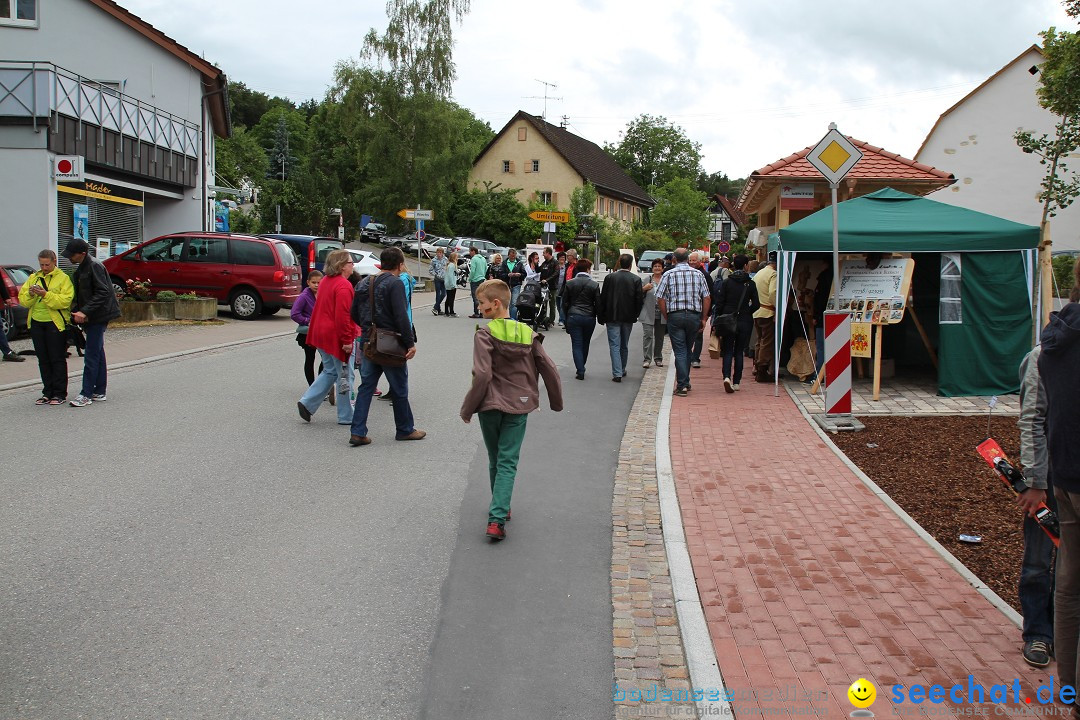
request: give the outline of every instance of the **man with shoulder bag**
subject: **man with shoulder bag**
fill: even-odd
[[[106,400],[107,378],[107,365],[104,347],[104,336],[109,322],[119,317],[121,313],[110,277],[102,264],[89,255],[89,247],[86,241],[76,238],[69,242],[62,255],[75,265],[73,280],[75,290],[71,317],[74,324],[81,326],[85,339],[83,375],[81,392],[69,403],[73,407],[83,407]]]
[[[400,277],[404,267],[404,256],[399,248],[389,247],[380,253],[381,274],[364,278],[357,286],[351,310],[352,319],[363,331],[359,345],[362,359],[349,443],[353,447],[371,444],[367,424],[371,402],[380,377],[385,373],[389,383],[389,396],[392,402],[396,429],[395,439],[400,441],[419,440],[426,436],[425,432],[415,428],[413,415],[408,397],[408,382],[407,361],[415,356],[415,340],[408,316],[405,289]]]

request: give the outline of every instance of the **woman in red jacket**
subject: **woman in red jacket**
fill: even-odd
[[[306,342],[318,350],[322,359],[323,369],[297,404],[300,416],[308,422],[332,389],[336,393],[337,421],[339,425],[351,425],[353,406],[350,398],[352,379],[351,356],[355,339],[360,333],[350,316],[354,290],[348,279],[353,270],[353,262],[347,250],[335,250],[327,256],[324,267],[324,274],[310,319]]]

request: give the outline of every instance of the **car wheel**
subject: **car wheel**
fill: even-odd
[[[124,297],[126,294],[126,285],[125,281],[113,275],[111,278],[114,293],[118,299]]]
[[[237,319],[246,320],[252,320],[261,315],[263,307],[262,301],[257,292],[250,288],[241,288],[233,291],[229,302],[232,313]]]
[[[3,330],[4,336],[9,340],[15,339],[18,331],[14,321],[14,316],[11,308],[4,308],[0,313],[0,326]]]
[[[281,309],[281,305],[265,305],[262,309],[261,314],[264,316],[271,316],[277,313]]]

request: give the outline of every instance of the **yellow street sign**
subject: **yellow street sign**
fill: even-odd
[[[433,211],[431,210],[406,208],[398,211],[397,215],[403,219],[416,220],[433,220]]]
[[[530,212],[529,218],[536,221],[541,222],[567,223],[570,219],[569,212],[561,212],[539,211]]]

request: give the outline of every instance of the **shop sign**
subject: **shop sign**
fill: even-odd
[[[61,156],[54,157],[53,174],[54,179],[58,182],[81,182],[84,178],[84,158],[81,156]]]

